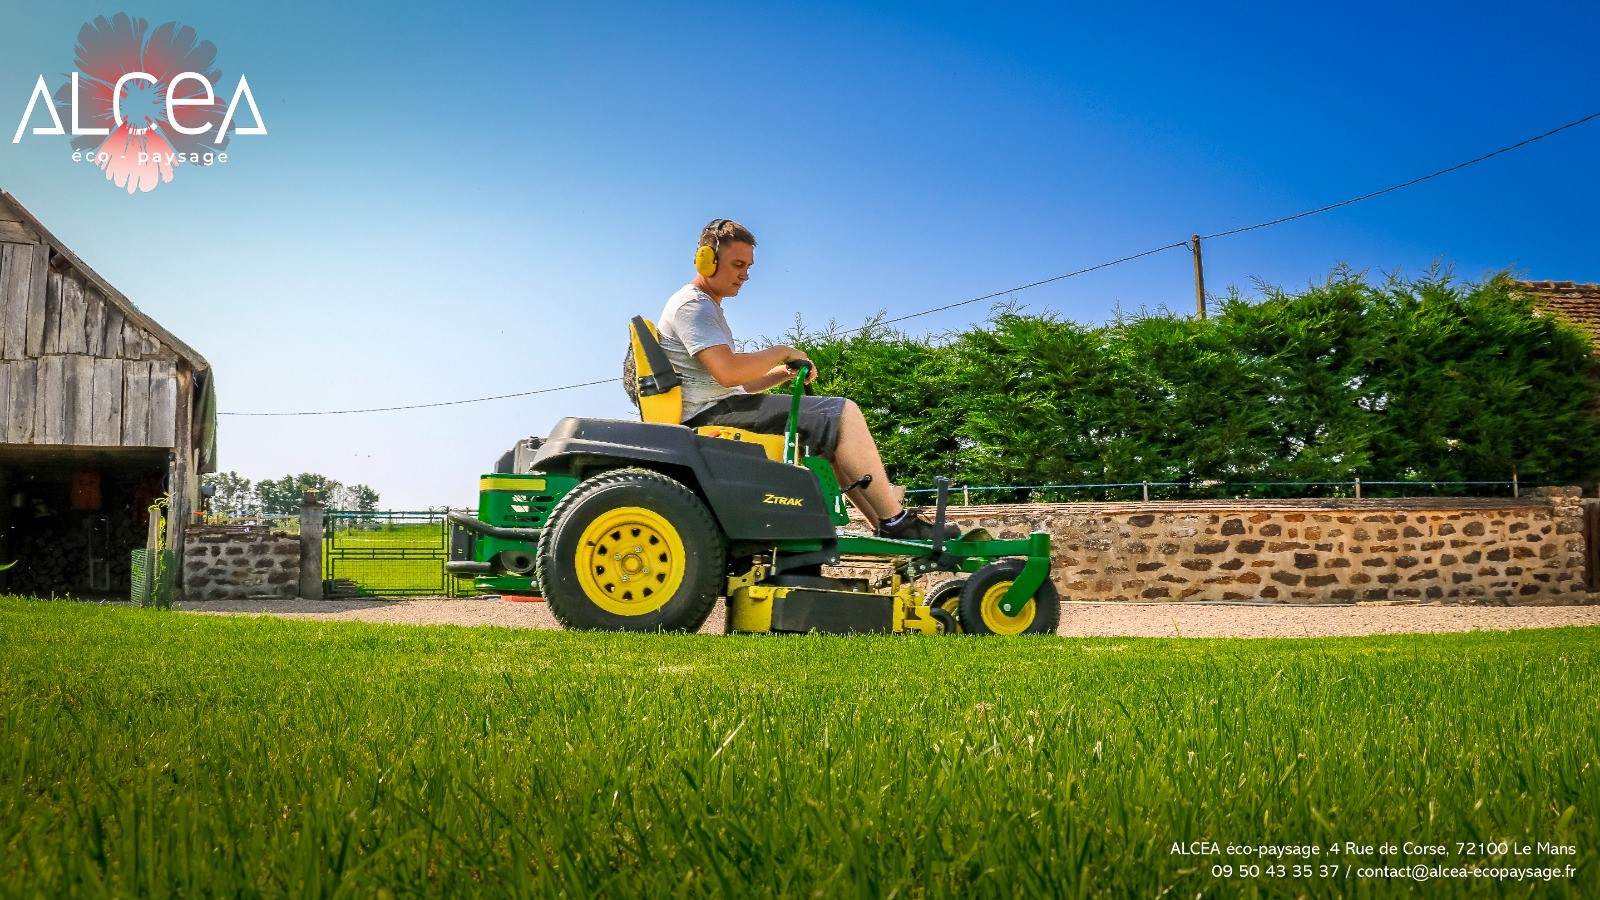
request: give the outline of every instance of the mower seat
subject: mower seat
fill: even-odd
[[[641,316],[634,316],[630,324],[630,333],[634,386],[642,421],[667,424],[681,424],[683,407],[682,379],[671,364],[659,342],[659,333],[654,324]],[[783,460],[784,436],[762,433],[725,426],[712,425],[696,428],[697,433],[706,436],[753,443],[762,446],[768,458],[775,461]]]

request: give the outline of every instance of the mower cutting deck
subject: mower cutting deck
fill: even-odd
[[[728,598],[728,632],[889,632],[1006,634],[1053,633],[1059,620],[1060,602],[1050,578],[1050,539],[1041,531],[1020,540],[995,540],[979,529],[953,540],[903,541],[852,532],[843,493],[827,460],[804,455],[798,441],[798,408],[807,372],[798,371],[786,435],[765,435],[717,426],[695,430],[678,424],[682,391],[649,322],[635,317],[632,330],[636,385],[644,421],[564,418],[546,438],[520,441],[481,482],[478,517],[453,512],[450,571],[486,591],[542,595],[566,628],[642,631],[693,631],[703,625],[720,595]],[[890,573],[877,584],[823,576],[820,569],[847,556],[883,559]],[[919,579],[934,572],[958,573],[927,596],[916,586]],[[942,534],[948,482],[940,478],[934,534]]]

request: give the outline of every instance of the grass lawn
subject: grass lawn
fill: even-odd
[[[647,636],[283,621],[0,598],[0,895],[497,895],[1158,896],[1386,896],[1417,891],[1411,878],[1357,873],[1366,866],[1417,864],[1576,868],[1554,881],[1437,877],[1423,888],[1431,895],[1594,896],[1600,865],[1600,628],[1304,640]],[[1227,851],[1228,844],[1319,847],[1316,857],[1261,858]],[[1575,855],[1515,851],[1541,842],[1575,848]],[[1380,852],[1408,841],[1445,852]],[[1347,843],[1374,846],[1371,854],[1328,853]]]

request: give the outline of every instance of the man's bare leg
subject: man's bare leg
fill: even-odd
[[[862,413],[854,401],[847,400],[840,420],[840,435],[835,452],[834,467],[841,485],[848,485],[867,473],[872,476],[871,483],[864,488],[849,492],[849,498],[876,529],[881,521],[898,515],[904,508],[900,501],[900,493],[889,482],[878,448]]]

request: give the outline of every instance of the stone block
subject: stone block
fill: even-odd
[[[1462,533],[1467,536],[1474,537],[1485,535],[1485,527],[1483,523],[1479,521],[1473,521],[1465,524],[1462,529]]]
[[[1264,524],[1258,531],[1258,534],[1265,537],[1279,537],[1282,533],[1282,527],[1274,523]]]
[[[1298,569],[1311,569],[1318,567],[1318,558],[1315,554],[1309,553],[1294,553],[1294,566]]]
[[[1243,554],[1255,554],[1260,553],[1266,542],[1259,540],[1240,540],[1236,546],[1236,552]]]
[[[1338,579],[1336,575],[1308,575],[1305,580],[1305,586],[1312,588],[1321,587],[1336,583]]]
[[[1206,571],[1210,570],[1213,564],[1212,560],[1201,558],[1192,558],[1184,560],[1180,565],[1184,568],[1193,571]]]
[[[1245,534],[1246,530],[1242,521],[1237,518],[1231,518],[1224,521],[1221,526],[1220,533],[1225,536]]]
[[[1286,585],[1298,585],[1302,579],[1300,575],[1288,572],[1279,571],[1272,573],[1270,577],[1274,580]]]
[[[1197,554],[1205,554],[1209,555],[1218,554],[1226,551],[1230,545],[1230,541],[1201,541],[1196,543],[1194,550]]]

